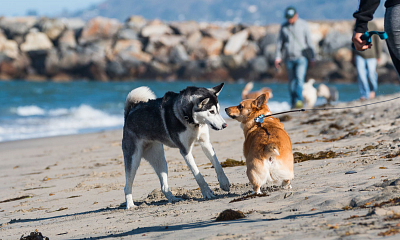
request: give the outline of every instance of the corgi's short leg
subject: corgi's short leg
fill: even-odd
[[[261,194],[261,190],[260,190],[262,183],[260,178],[256,172],[248,169],[247,171],[247,175],[250,182],[253,186],[253,193],[260,194]]]
[[[290,181],[291,180],[283,180],[282,183],[282,188],[287,189],[292,189],[292,187]]]

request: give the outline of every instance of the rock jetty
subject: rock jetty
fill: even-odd
[[[215,24],[211,23],[183,22],[165,22],[158,20],[147,20],[139,16],[132,16],[123,23],[115,19],[96,17],[86,22],[79,19],[57,19],[30,17],[0,17],[0,80],[21,79],[43,81],[49,80],[54,81],[89,80],[106,81],[145,79],[168,80],[184,79],[189,80],[234,81],[241,79],[259,81],[286,80],[285,71],[277,71],[273,66],[279,25],[255,26],[229,23]],[[351,38],[354,21],[321,22],[309,22],[315,47],[317,51],[317,62],[308,72],[308,76],[321,81],[356,81],[356,72],[352,61]],[[378,70],[380,81],[397,81],[397,76],[392,64],[385,44],[383,44],[384,52]],[[378,26],[383,27],[383,19],[376,20]]]

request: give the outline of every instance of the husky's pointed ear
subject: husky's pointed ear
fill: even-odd
[[[218,96],[224,85],[224,83],[221,83],[221,84],[210,89],[209,90],[215,94],[217,96]]]
[[[257,108],[261,108],[264,104],[265,105],[268,100],[269,94],[270,93],[264,93],[259,96],[252,102],[252,106]]]
[[[201,102],[198,104],[198,108],[201,109],[208,103],[210,99],[208,98],[205,99]]]

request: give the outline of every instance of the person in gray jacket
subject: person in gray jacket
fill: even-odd
[[[285,64],[289,79],[289,89],[291,100],[291,104],[292,108],[303,108],[303,99],[302,95],[304,80],[307,71],[308,61],[314,62],[315,52],[311,39],[311,34],[307,22],[299,17],[294,7],[288,7],[285,11],[285,17],[287,21],[281,25],[281,27],[277,41],[277,47],[275,61],[275,66],[278,70],[283,60]]]

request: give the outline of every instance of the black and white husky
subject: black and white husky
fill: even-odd
[[[162,191],[169,202],[175,202],[180,200],[172,195],[169,189],[167,179],[168,174],[167,163],[164,154],[163,144],[175,148],[179,148],[180,152],[194,176],[200,188],[204,198],[214,198],[213,193],[196,166],[192,153],[192,149],[195,142],[199,142],[205,154],[214,166],[221,189],[230,191],[230,184],[217,158],[210,141],[208,125],[215,130],[223,130],[227,125],[219,112],[220,108],[217,97],[223,87],[223,83],[213,88],[188,87],[179,93],[168,92],[161,98],[156,98],[153,92],[147,87],[140,87],[133,90],[126,97],[122,146],[124,156],[126,180],[125,193],[127,209],[135,206],[132,199],[132,186],[134,178],[142,157],[148,161],[154,169],[159,178]]]

